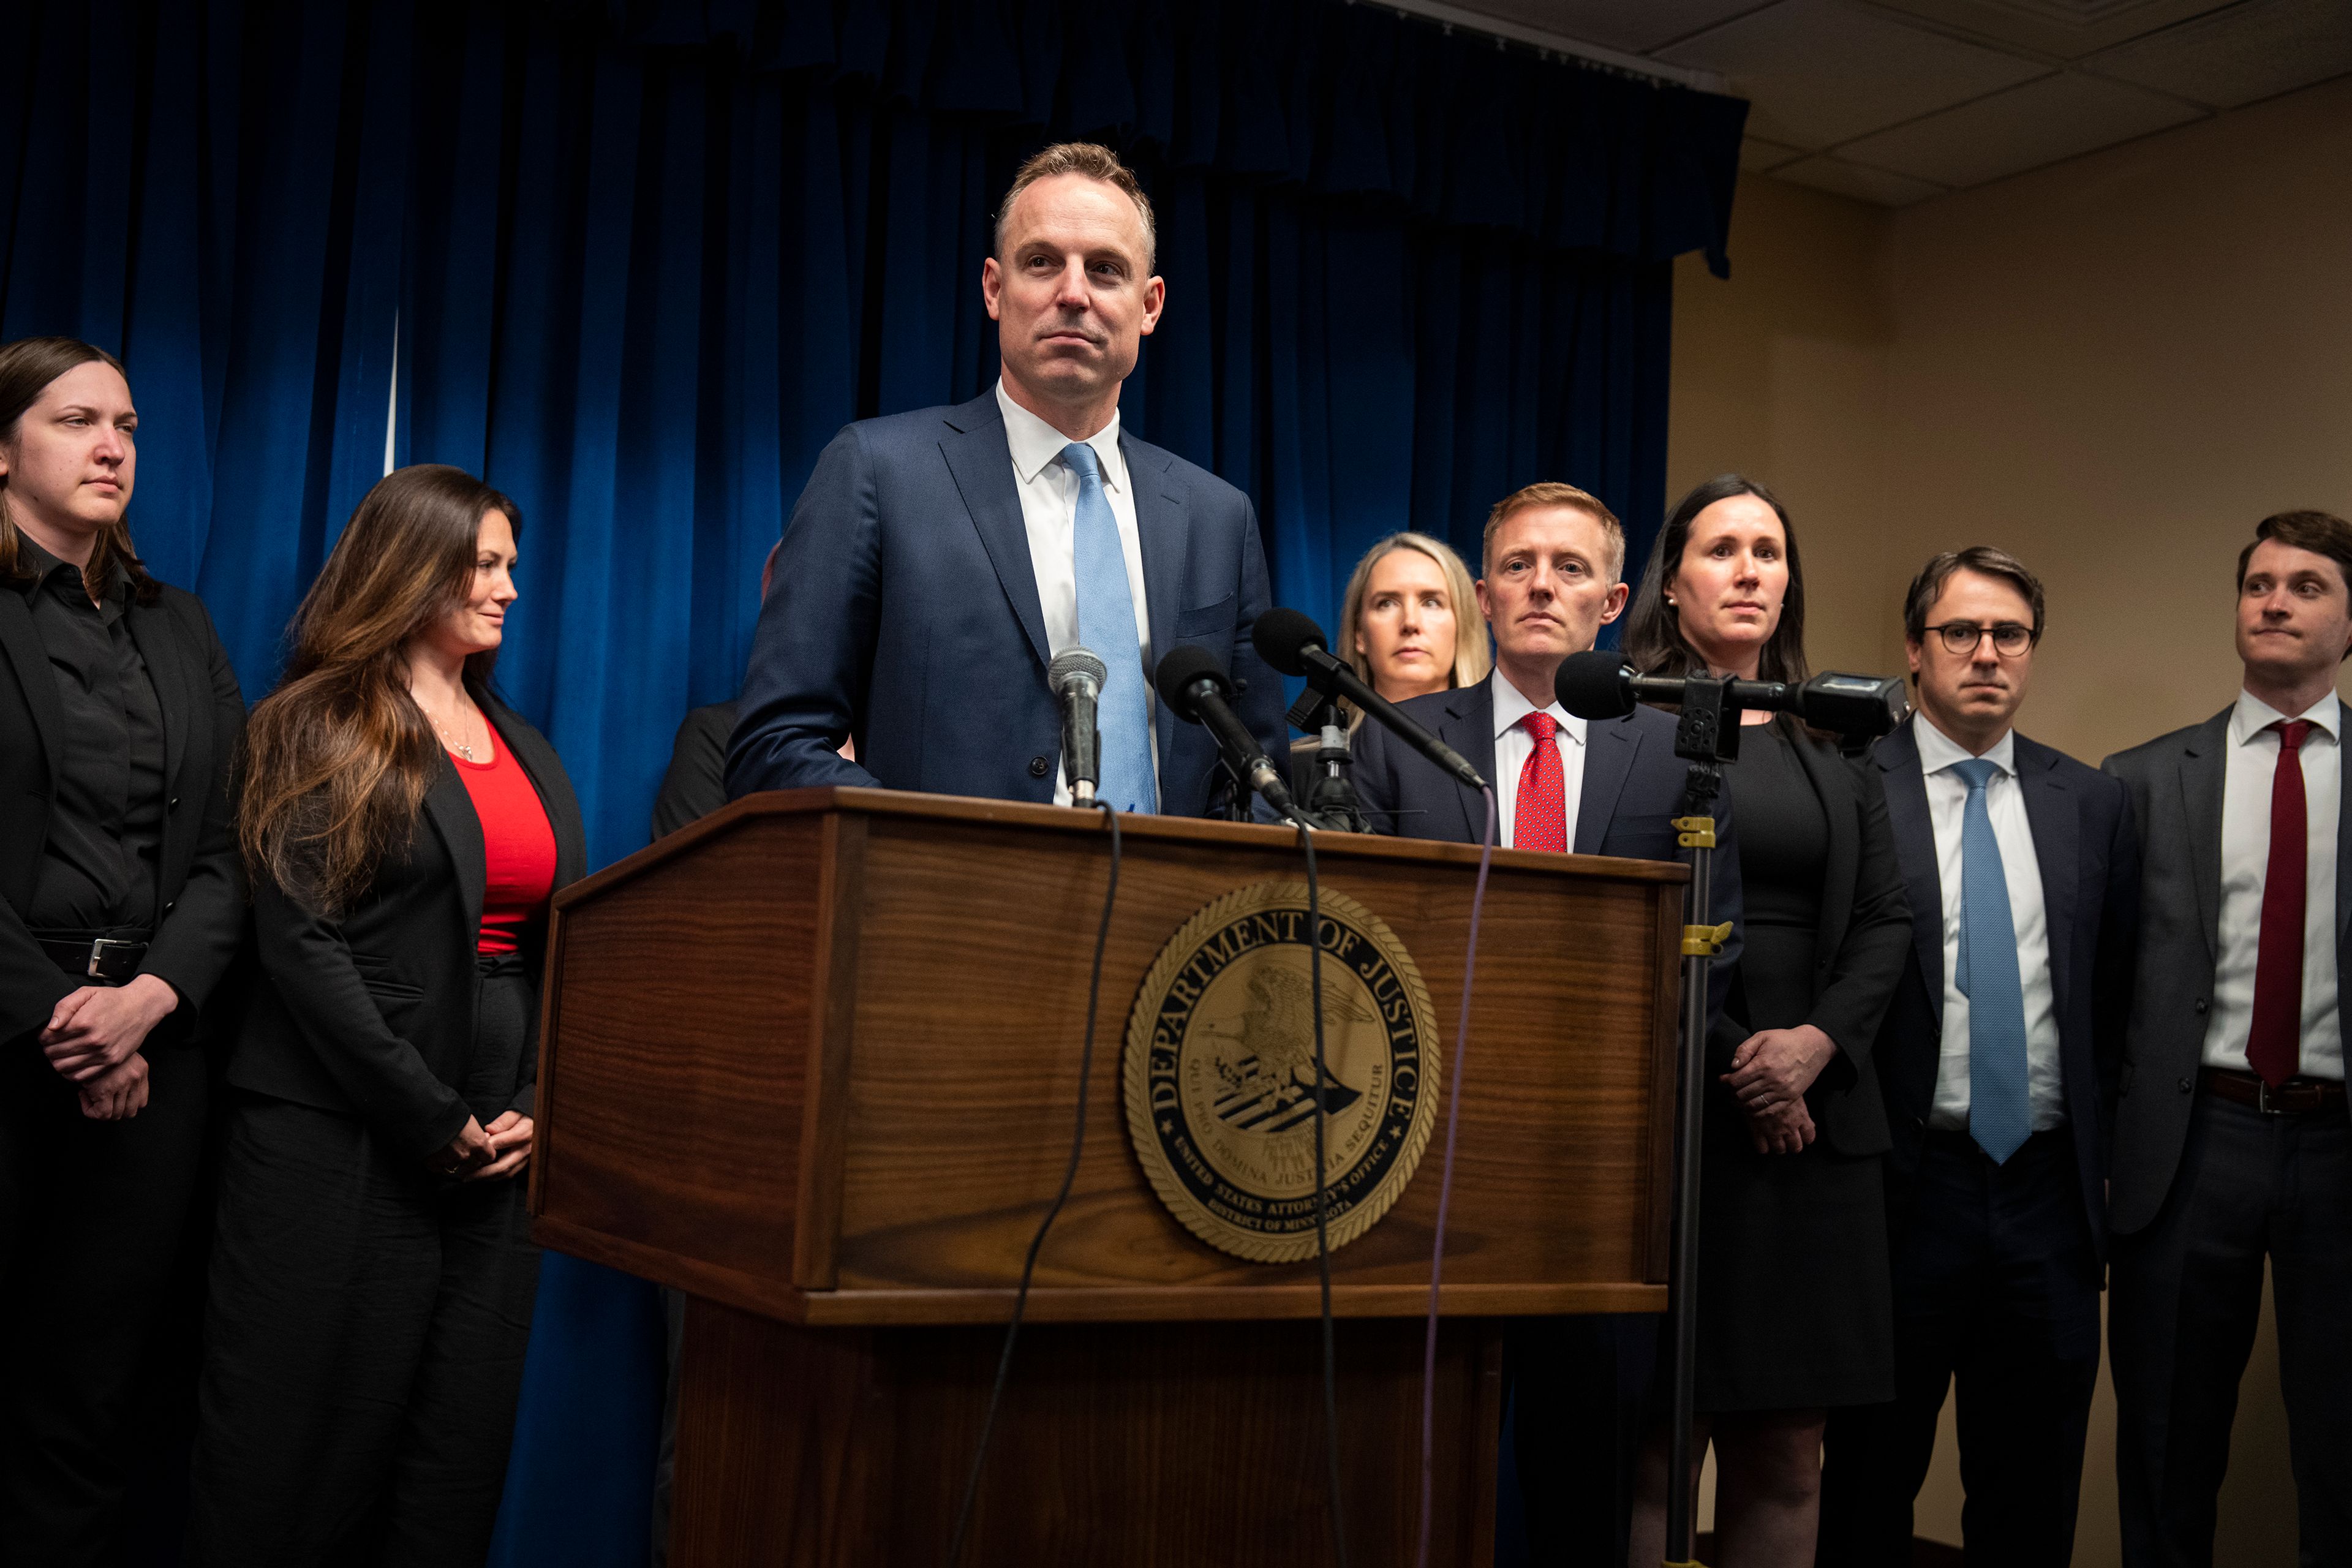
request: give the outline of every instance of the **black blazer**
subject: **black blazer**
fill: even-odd
[[[2062,1074],[2085,1220],[2101,1258],[2105,1250],[2105,1176],[2130,975],[2130,951],[2138,887],[2138,845],[2127,794],[2117,781],[2021,734],[2014,739],[2014,760],[2040,869]],[[1877,744],[1872,755],[1882,776],[1913,924],[1913,943],[1877,1046],[1879,1077],[1891,1129],[1889,1219],[1900,1225],[1921,1152],[1939,1069],[1945,994],[1943,899],[1937,850],[1913,717]]]
[[[687,713],[675,738],[671,759],[656,796],[652,816],[652,835],[656,840],[719,810],[728,803],[724,776],[727,750],[738,717],[739,704],[730,701],[695,708]]]
[[[1670,819],[1680,814],[1688,764],[1673,752],[1676,721],[1651,708],[1639,708],[1622,720],[1590,723],[1573,853],[1658,860],[1685,859]],[[1375,721],[1366,721],[1352,737],[1353,784],[1374,830],[1402,837],[1477,844],[1485,824],[1485,799],[1398,741]],[[1481,682],[1410,700],[1398,705],[1491,780],[1495,773],[1494,702],[1490,683]],[[1712,970],[1711,1007],[1718,1019],[1741,949],[1741,889],[1736,837],[1727,799],[1717,801],[1718,847],[1715,857],[1711,920],[1734,923],[1732,937]]]
[[[1851,1157],[1884,1154],[1890,1145],[1873,1047],[1911,946],[1911,916],[1905,897],[1883,789],[1874,769],[1848,759],[1827,741],[1797,729],[1793,752],[1824,808],[1829,836],[1822,874],[1811,1011],[1805,1021],[1822,1029],[1840,1049],[1804,1096],[1821,1139],[1830,1149]]]
[[[2179,1159],[2196,1089],[2218,962],[2221,900],[2221,836],[2228,729],[2233,705],[2200,725],[2182,729],[2106,759],[2102,767],[2128,792],[2140,852],[2141,882],[2134,926],[2135,970],[2118,1080],[2109,1226],[2119,1236],[2137,1232],[2160,1211]],[[2352,974],[2352,779],[2346,780],[2337,830],[2336,916],[2339,994]]]
[[[159,867],[158,921],[143,970],[168,981],[181,995],[192,1026],[236,953],[245,929],[245,892],[234,836],[231,776],[247,714],[235,673],[203,605],[191,594],[166,585],[155,605],[131,604],[126,619],[155,690],[164,729],[167,805]],[[12,1039],[45,1026],[57,1002],[80,985],[35,944],[19,912],[31,900],[42,864],[56,784],[50,763],[63,743],[65,720],[45,649],[21,592],[0,584],[0,1040]]]
[[[255,918],[261,977],[228,1068],[229,1081],[241,1089],[366,1120],[395,1156],[423,1159],[450,1142],[472,1114],[459,1093],[474,1040],[478,987],[476,960],[486,880],[485,851],[479,819],[457,769],[444,757],[408,844],[387,854],[372,885],[339,921],[318,915],[266,876],[255,889]],[[477,689],[476,700],[530,776],[545,808],[557,847],[555,889],[580,879],[585,861],[583,819],[566,773],[553,749],[533,727],[498,700]],[[528,931],[522,957],[536,981],[545,952],[543,921]],[[526,1060],[526,1079],[511,1108],[532,1113],[536,1063]]]

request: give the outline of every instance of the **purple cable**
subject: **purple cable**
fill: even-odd
[[[1421,1428],[1421,1499],[1417,1568],[1428,1568],[1433,1489],[1433,1401],[1443,1258],[1454,1158],[1464,1060],[1466,1054],[1474,974],[1484,896],[1495,843],[1497,806],[1492,788],[1484,790],[1486,811],[1481,843],[1482,849],[1470,914],[1458,1026],[1454,1040],[1439,1201],[1435,1223],[1424,1356]]]

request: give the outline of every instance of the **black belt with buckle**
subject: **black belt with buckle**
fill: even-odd
[[[151,945],[144,937],[52,938],[36,936],[37,942],[67,974],[98,984],[118,986],[139,974]]]

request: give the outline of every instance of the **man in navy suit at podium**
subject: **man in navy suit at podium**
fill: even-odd
[[[1197,816],[1210,811],[1218,754],[1211,736],[1153,700],[1144,669],[1181,643],[1207,647],[1236,679],[1236,710],[1270,755],[1284,754],[1283,688],[1250,646],[1248,628],[1268,605],[1267,574],[1253,506],[1231,484],[1121,430],[1118,394],[1164,306],[1150,206],[1135,177],[1107,148],[1077,142],[1049,147],[1022,166],[1000,210],[981,289],[999,332],[1001,380],[971,403],[852,423],[825,448],[785,531],[750,660],[725,773],[729,795],[824,784],[872,785],[1044,803],[1071,798],[1059,767],[1059,716],[1045,674],[1055,653],[1082,642],[1106,661],[1099,796],[1125,809]],[[838,752],[845,737],[856,739],[855,762]]]

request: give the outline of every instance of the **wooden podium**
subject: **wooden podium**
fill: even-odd
[[[848,788],[751,797],[564,891],[554,904],[530,1197],[539,1240],[689,1294],[672,1539],[677,1568],[777,1563],[939,1567],[944,1558],[1026,1247],[1062,1176],[1075,1120],[1091,951],[1110,858],[1105,822],[1067,809]],[[1231,1568],[1328,1562],[1316,1263],[1249,1264],[1199,1241],[1160,1203],[1129,1146],[1119,1070],[1130,1006],[1160,947],[1198,910],[1246,883],[1302,874],[1297,837],[1283,828],[1123,817],[1124,861],[1105,962],[1085,1161],[1040,1261],[963,1563]],[[1448,1234],[1437,1368],[1434,1563],[1491,1563],[1504,1318],[1664,1307],[1682,866],[1506,851],[1496,853],[1484,913]],[[1411,1563],[1416,1532],[1423,1317],[1447,1105],[1439,1093],[1437,1134],[1394,1208],[1332,1258],[1345,1518],[1356,1568]],[[1318,837],[1320,881],[1385,920],[1427,977],[1450,1081],[1475,852],[1457,846],[1328,834]]]

